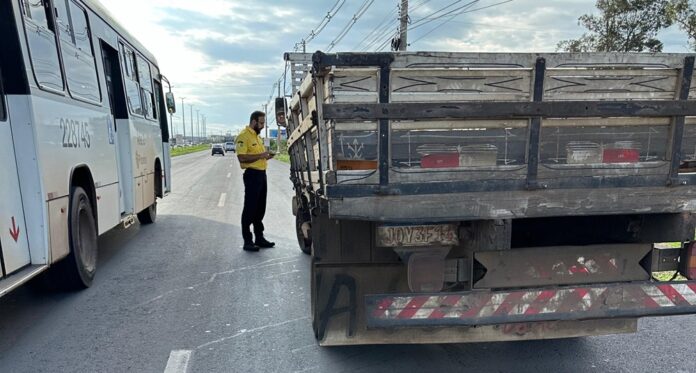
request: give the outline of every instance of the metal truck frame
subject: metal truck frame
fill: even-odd
[[[296,89],[289,104],[277,99],[276,110],[287,112],[292,179],[296,193],[293,203],[299,247],[312,256],[311,291],[314,334],[322,345],[468,342],[560,338],[636,331],[638,317],[696,313],[696,250],[692,244],[696,225],[696,101],[692,101],[694,56],[681,54],[523,54],[495,53],[351,53],[286,54]],[[675,271],[674,281],[659,282],[652,274],[662,271]],[[674,241],[672,249],[654,244]],[[302,71],[307,71],[305,79],[297,86]]]

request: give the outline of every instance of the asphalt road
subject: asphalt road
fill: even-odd
[[[451,345],[375,346],[320,348],[315,343],[309,319],[309,260],[296,246],[290,202],[292,192],[287,165],[273,160],[269,170],[269,208],[265,219],[268,239],[275,241],[278,247],[255,253],[243,253],[239,223],[243,192],[241,172],[234,156],[212,157],[206,152],[174,158],[173,165],[174,192],[160,203],[157,223],[146,227],[134,226],[127,230],[117,229],[100,239],[99,270],[92,288],[76,293],[42,294],[26,286],[0,299],[0,372],[159,372],[188,366],[188,372],[424,372],[445,371],[500,372],[590,372],[696,372],[696,316],[643,319],[638,334],[551,341]]]

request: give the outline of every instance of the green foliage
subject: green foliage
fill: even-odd
[[[557,46],[558,50],[569,52],[661,52],[664,44],[656,38],[658,32],[662,29],[671,25],[673,21],[670,10],[670,0],[598,0],[596,6],[599,11],[599,15],[584,15],[579,18],[579,24],[589,30],[578,39],[561,41]]]
[[[672,0],[668,6],[668,14],[671,20],[678,25],[681,29],[687,33],[692,50],[696,51],[696,10],[692,1],[686,0]]]
[[[173,148],[171,151],[171,155],[172,157],[198,152],[206,150],[210,150],[211,147],[210,144],[202,144],[200,145],[185,147]]]

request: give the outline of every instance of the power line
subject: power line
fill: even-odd
[[[411,29],[417,25],[427,20],[431,19],[431,17],[439,17],[438,13],[444,12],[448,9],[462,2],[464,0],[456,0],[441,8],[422,18],[415,21],[411,24]],[[480,1],[478,0],[473,0],[473,2]],[[454,10],[459,9],[458,7]],[[470,4],[469,2],[467,5]]]
[[[390,28],[394,28],[396,32],[396,27],[399,23],[398,19],[394,18],[391,22],[387,24],[378,31],[375,35],[372,41],[367,44],[366,45],[363,50],[367,51],[376,45],[378,45]],[[393,33],[389,33],[389,38],[393,37]]]
[[[409,13],[410,12],[414,11],[420,8],[431,1],[432,0],[425,0],[423,1],[417,5],[416,5],[409,9]]]
[[[398,4],[379,22],[377,26],[373,28],[352,50],[359,50],[363,43],[372,37],[379,34],[379,30],[383,28],[385,24],[389,23],[390,20],[393,20],[393,15],[391,14],[393,11],[398,9]]]
[[[343,6],[345,4],[345,0],[337,0],[333,7],[327,12],[327,14],[314,29],[311,30],[307,37],[306,37],[300,42],[295,44],[295,51],[304,50],[305,46],[309,43],[321,33],[340,10]]]
[[[351,19],[341,31],[337,37],[327,46],[327,52],[331,51],[348,33],[359,19],[360,19],[371,6],[374,2],[374,0],[365,0],[365,1]]]
[[[458,16],[462,14],[470,13],[486,9],[504,4],[514,0],[508,0],[493,4],[484,7],[469,9],[474,4],[479,2],[479,0],[476,0],[464,6],[451,11],[446,14],[439,16],[417,26],[422,26],[428,23],[444,17],[450,14],[450,17],[411,43],[415,43],[421,40],[433,32],[451,21]]]

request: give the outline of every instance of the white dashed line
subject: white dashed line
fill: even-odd
[[[218,207],[224,207],[226,199],[227,194],[226,193],[222,193],[219,200]]]
[[[191,350],[173,350],[170,354],[164,373],[186,373],[188,370],[188,364],[189,364],[192,352]]]
[[[227,178],[231,178],[231,175],[233,174],[229,173],[227,174]]]

